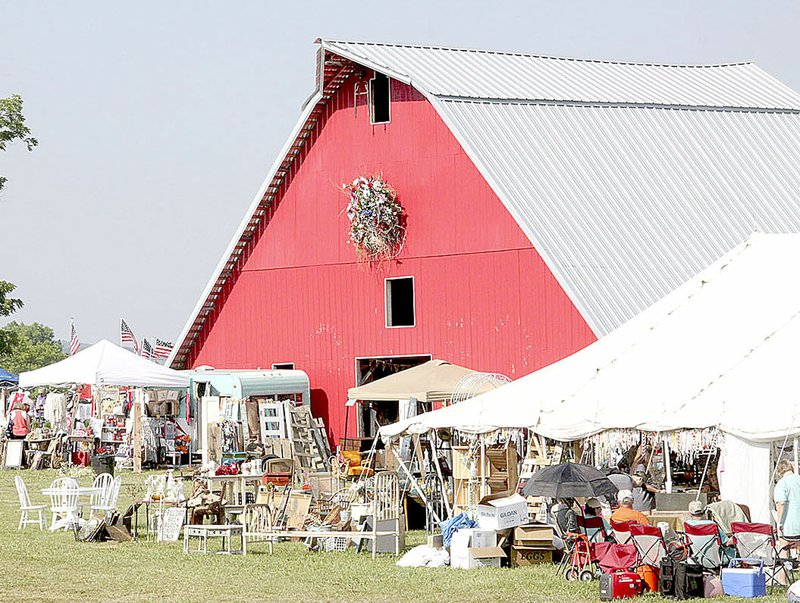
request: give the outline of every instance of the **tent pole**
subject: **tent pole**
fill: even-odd
[[[442,488],[442,498],[444,502],[448,517],[452,517],[452,512],[447,494],[447,490],[436,451],[435,442],[434,443],[435,434],[430,440],[431,442],[431,451],[435,468]]]
[[[717,428],[711,448],[705,464],[698,489],[698,492],[695,500],[699,500],[700,494],[702,490],[709,466],[711,456],[716,446],[718,438],[719,432]]]
[[[133,414],[133,455],[134,473],[141,473],[142,469],[142,459],[141,448],[142,444],[141,431],[141,407],[143,391],[138,387],[135,393],[133,406],[132,410]]]
[[[485,482],[486,478],[485,471],[485,451],[486,447],[485,442],[485,438],[482,434],[480,437],[480,475],[481,479],[480,486],[480,497],[481,499],[486,496],[485,487]]]
[[[664,436],[663,441],[663,455],[666,474],[666,478],[665,487],[667,493],[672,493],[672,480],[671,463],[669,445],[668,438]],[[654,445],[653,450],[656,449]]]
[[[441,522],[440,518],[433,507],[429,505],[427,498],[415,477],[397,452],[393,446],[391,449],[400,466],[406,474],[411,483],[413,488],[421,498],[424,504],[430,508],[431,512],[437,523]]]

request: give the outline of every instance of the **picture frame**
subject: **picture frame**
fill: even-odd
[[[8,440],[6,444],[6,448],[4,460],[4,468],[16,468],[18,469],[22,467],[23,450],[24,446],[24,440]]]

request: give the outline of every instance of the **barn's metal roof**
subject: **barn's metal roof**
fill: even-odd
[[[481,102],[438,101],[439,110],[479,169],[520,225],[597,335],[609,332],[677,287],[755,232],[800,232],[800,115],[794,113],[644,109]]]
[[[169,364],[182,367],[228,278],[238,269],[252,238],[292,162],[300,160],[310,130],[337,86],[352,72],[354,62],[410,84],[428,98],[599,337],[638,313],[744,240],[752,232],[800,232],[800,95],[752,64],[681,66],[566,59],[497,52],[388,44],[320,40],[319,84],[183,329]]]
[[[779,109],[800,109],[800,95],[753,64],[743,63],[720,65],[665,65],[559,58],[512,53],[424,46],[321,40],[323,48],[409,83],[432,95],[488,99],[515,99],[598,103],[728,107],[753,107]]]

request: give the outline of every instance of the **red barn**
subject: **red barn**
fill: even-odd
[[[486,51],[319,40],[316,89],[181,333],[170,361],[171,367],[264,368],[289,362],[311,376],[313,413],[324,418],[334,440],[344,434],[346,390],[361,380],[435,357],[478,370],[519,377],[575,352],[631,317],[756,231],[800,231],[799,95],[751,64],[675,66],[573,60]],[[377,173],[395,190],[407,216],[403,250],[394,260],[375,265],[360,264],[349,238],[348,199],[341,185]],[[355,433],[355,416],[350,416],[349,434]]]

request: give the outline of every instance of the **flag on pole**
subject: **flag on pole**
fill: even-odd
[[[138,341],[132,331],[123,319],[121,319],[120,328],[120,340],[121,344],[129,343],[132,344],[136,354],[139,354],[139,346]]]
[[[154,358],[168,358],[174,346],[172,342],[163,341],[156,337],[155,343]]]
[[[80,342],[76,332],[74,321],[71,320],[71,329],[69,349],[70,355],[74,355],[79,351],[80,347]]]
[[[141,353],[141,356],[147,359],[153,359],[155,358],[153,349],[149,341],[145,338],[143,338]]]

